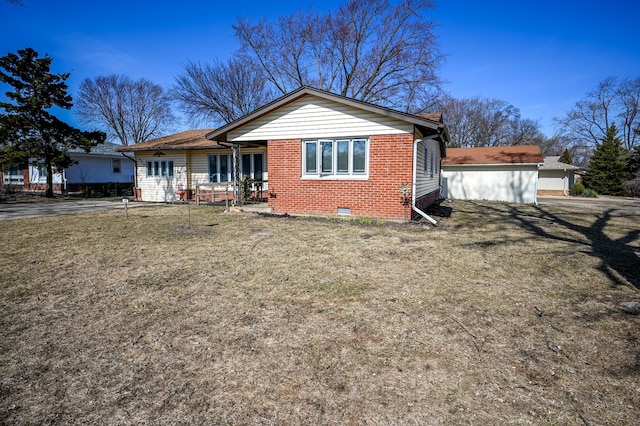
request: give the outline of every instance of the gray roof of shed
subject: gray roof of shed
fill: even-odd
[[[95,155],[104,156],[122,156],[122,154],[117,151],[118,149],[124,147],[120,144],[108,142],[104,142],[103,144],[99,144],[91,148],[90,152],[87,153],[83,148],[74,148],[69,150],[68,153],[73,154]]]
[[[539,168],[542,170],[580,170],[581,167],[565,163],[559,162],[560,156],[548,156],[544,158],[544,164]]]

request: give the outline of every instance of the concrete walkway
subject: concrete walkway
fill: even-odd
[[[97,199],[80,199],[78,200],[70,200],[49,202],[9,203],[4,203],[0,204],[0,220],[5,220],[29,218],[58,215],[66,215],[114,209],[125,209],[124,203],[121,199],[115,200],[111,199],[107,200]],[[128,208],[135,208],[143,206],[156,205],[138,202],[128,202]]]

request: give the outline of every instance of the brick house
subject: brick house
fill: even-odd
[[[128,147],[140,161],[138,165],[138,186],[142,187],[141,200],[164,201],[178,198],[176,187],[191,192],[208,177],[209,183],[215,185],[232,180],[233,158],[239,158],[237,166],[241,174],[254,177],[257,169],[263,179],[269,207],[276,214],[365,217],[373,219],[402,220],[409,215],[416,217],[440,196],[440,162],[445,155],[449,134],[440,114],[419,116],[400,112],[309,87],[302,87],[218,129],[203,134],[208,143],[201,138],[187,144],[178,142],[166,144],[164,148],[154,141]],[[169,177],[167,161],[171,161],[172,172]],[[162,160],[168,170],[163,177]],[[145,196],[145,190],[154,192],[153,196]],[[159,185],[164,188],[157,197]],[[234,157],[232,151],[233,146],[237,151]],[[156,161],[159,168],[156,176]]]

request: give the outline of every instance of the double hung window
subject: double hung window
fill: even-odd
[[[357,139],[331,139],[309,140],[303,142],[303,175],[309,177],[315,176],[320,177],[329,176],[338,177],[342,176],[346,177],[367,176],[368,156],[368,140],[359,138]]]

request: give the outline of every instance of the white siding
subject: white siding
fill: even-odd
[[[566,172],[562,170],[540,170],[539,175],[539,184],[538,189],[541,190],[564,191],[568,192],[570,187],[573,186],[573,170],[568,171]]]
[[[201,151],[195,151],[191,153],[190,165],[191,177],[191,185],[194,190],[198,186],[210,186],[209,177],[209,155],[214,154],[226,154],[232,156],[232,149],[218,149],[217,150]],[[246,148],[240,150],[240,155],[247,154],[259,153],[263,154],[263,180],[268,180],[267,165],[267,149],[251,148]],[[215,184],[220,188],[224,188],[226,183]]]
[[[29,171],[29,180],[30,184],[46,184],[47,176],[45,170],[31,164],[30,163],[28,167]],[[61,184],[63,181],[61,173],[53,173],[52,178],[52,184]]]
[[[380,115],[364,110],[312,96],[305,96],[293,102],[252,121],[229,133],[228,137],[230,141],[266,140],[335,137],[351,137],[387,134],[399,134],[412,132],[412,125],[397,119]]]
[[[137,186],[141,191],[141,201],[160,202],[170,202],[179,200],[178,189],[190,189],[195,191],[196,187],[201,186],[209,187],[213,185],[209,181],[208,159],[210,154],[228,154],[231,158],[232,152],[230,148],[204,151],[164,151],[164,155],[159,157],[152,154],[143,152],[135,154],[137,169]],[[167,177],[147,176],[146,161],[174,161],[174,177]],[[267,180],[268,176],[267,169],[267,149],[253,148],[241,149],[241,154],[258,153],[263,153],[263,179]],[[223,189],[232,183],[222,183],[213,184],[218,189]]]
[[[419,142],[416,146],[417,151],[416,166],[416,199],[436,191],[440,185],[440,149],[439,142],[430,139],[428,140]],[[428,158],[425,158],[425,144],[427,149]],[[425,169],[425,160],[427,166]]]
[[[142,201],[161,202],[170,202],[177,201],[180,197],[176,194],[180,185],[186,189],[187,183],[185,153],[184,151],[179,152],[165,151],[165,155],[159,156],[155,156],[150,153],[135,153],[137,168],[137,186],[141,191],[141,195]],[[146,176],[146,161],[169,161],[174,161],[174,177],[168,177]]]
[[[494,166],[444,166],[443,171],[443,196],[447,198],[467,200],[485,200],[521,203],[535,203],[537,186],[538,171],[536,165],[498,165]]]

